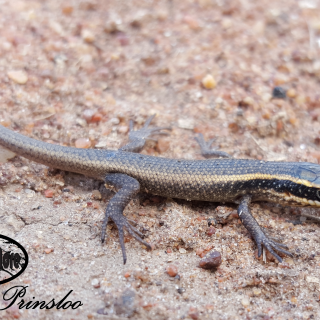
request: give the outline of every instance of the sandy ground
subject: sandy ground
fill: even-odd
[[[232,0],[143,1],[95,0],[71,1],[16,1],[0,0],[0,119],[2,124],[27,136],[60,145],[117,149],[127,137],[129,119],[133,119],[138,129],[150,115],[157,113],[153,125],[173,127],[170,135],[148,143],[143,153],[164,157],[202,159],[194,137],[201,132],[207,139],[216,137],[215,146],[237,158],[246,158],[285,161],[307,161],[320,164],[320,98],[319,91],[320,69],[320,1]],[[102,246],[100,242],[101,223],[106,204],[112,195],[100,182],[79,175],[54,170],[16,156],[0,166],[0,233],[13,238],[26,248],[30,261],[27,270],[17,279],[0,287],[2,293],[13,286],[28,286],[24,300],[57,301],[73,290],[68,299],[73,302],[81,301],[83,306],[75,310],[18,309],[17,305],[0,312],[0,319],[275,319],[320,319],[320,226],[303,214],[320,216],[319,210],[287,208],[270,204],[252,204],[252,211],[260,224],[287,244],[294,257],[285,257],[282,265],[267,255],[267,264],[255,257],[256,246],[237,217],[235,205],[191,202],[142,194],[128,205],[124,213],[137,223],[155,249],[150,253],[130,237],[126,238],[128,262],[123,266],[116,228],[108,224],[109,240]],[[222,264],[217,270],[209,271],[198,268],[201,254],[215,249],[222,254]],[[272,99],[272,93],[275,86],[281,86],[288,96],[284,99]],[[178,276],[170,277],[166,271],[168,264],[178,267]]]

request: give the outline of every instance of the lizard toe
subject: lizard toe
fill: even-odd
[[[122,252],[123,258],[123,264],[125,265],[127,260],[126,251],[124,243],[124,233],[123,228],[122,226],[118,226],[118,228],[119,240]]]
[[[282,249],[284,248],[288,249],[286,245],[281,244],[269,239],[265,234],[261,240],[257,242],[258,244],[258,255],[260,258],[261,254],[261,250],[260,252],[259,249],[259,245],[263,244],[266,249],[280,262],[282,262],[282,258],[275,252],[275,250],[291,257],[292,257],[292,255],[289,251]]]
[[[144,245],[150,250],[152,249],[150,244],[144,240],[142,238],[143,234],[135,228],[132,226],[127,222],[125,226],[129,234],[133,237],[139,242]]]
[[[264,241],[263,244],[268,251],[281,263],[282,262],[282,258],[273,250],[273,247],[270,241]]]

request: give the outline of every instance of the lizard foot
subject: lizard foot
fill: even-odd
[[[170,133],[161,131],[164,130],[171,130],[171,128],[169,127],[158,127],[148,128],[155,115],[153,115],[147,119],[144,125],[141,129],[134,131],[134,127],[133,122],[134,121],[130,120],[129,125],[129,143],[119,149],[120,150],[122,151],[137,152],[141,151],[147,139],[153,140],[157,141],[150,136],[154,135],[167,135]]]
[[[262,229],[258,223],[252,215],[250,210],[249,205],[251,201],[251,195],[245,195],[241,200],[238,209],[238,214],[241,221],[255,241],[257,245],[258,249],[258,257],[260,257],[262,253],[262,245],[280,262],[282,262],[282,258],[275,252],[275,250],[283,253],[291,257],[292,257],[292,254],[284,249],[289,249],[284,245],[275,241],[270,237],[264,233]]]
[[[115,223],[118,229],[119,239],[120,244],[122,252],[124,265],[125,263],[126,265],[127,257],[124,242],[124,228],[126,228],[127,232],[138,241],[142,244],[144,245],[150,250],[152,249],[150,244],[141,238],[145,236],[143,234],[129,223],[127,218],[121,213],[109,213],[111,214],[106,214],[103,224],[101,238],[101,242],[103,243],[105,242],[106,232],[106,226],[108,222],[109,218]]]
[[[211,148],[212,143],[215,141],[215,138],[210,140],[206,142],[204,139],[203,135],[200,133],[195,139],[198,143],[201,149],[201,152],[202,156],[206,158],[217,157],[231,158],[231,157],[228,153],[214,149]]]
[[[282,260],[282,258],[273,250],[276,250],[289,256],[292,257],[292,255],[289,251],[283,250],[288,248],[286,245],[279,243],[273,240],[266,235],[262,232],[260,233],[255,237],[255,241],[257,245],[258,249],[258,257],[260,257],[262,253],[262,244],[281,264]]]

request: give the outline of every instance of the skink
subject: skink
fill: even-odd
[[[144,146],[146,139],[155,134],[162,134],[165,128],[148,128],[153,116],[146,121],[143,128],[137,131],[133,131],[133,122],[130,122],[129,143],[118,150],[107,150],[81,149],[50,144],[27,137],[0,126],[0,144],[19,155],[42,164],[63,170],[75,172],[103,180],[107,187],[114,189],[116,193],[107,205],[102,228],[101,241],[105,241],[107,223],[109,219],[113,220],[118,229],[124,264],[127,260],[124,242],[124,228],[137,240],[150,249],[150,244],[143,239],[143,234],[129,223],[123,212],[128,203],[140,190],[153,194],[167,197],[191,200],[199,200],[217,202],[232,202],[239,203],[238,214],[241,221],[256,242],[258,249],[258,257],[262,255],[262,245],[281,263],[282,259],[276,251],[292,256],[285,245],[276,242],[265,233],[251,214],[249,206],[251,201],[268,201],[293,206],[320,207],[320,165],[306,162],[272,162],[255,160],[233,159],[225,152],[210,149],[211,142],[205,142],[201,134],[197,138],[204,157],[209,158],[215,156],[225,157],[221,159],[191,160],[173,159],[144,155],[138,153]]]

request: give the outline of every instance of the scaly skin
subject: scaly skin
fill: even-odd
[[[118,227],[120,243],[122,248],[124,263],[126,259],[123,228],[127,229],[130,234],[150,249],[150,245],[142,239],[142,235],[138,230],[131,226],[123,214],[123,210],[130,201],[140,190],[157,195],[190,200],[200,200],[218,202],[231,202],[240,203],[238,211],[240,219],[257,243],[260,257],[263,245],[281,262],[281,258],[275,253],[274,249],[285,254],[291,254],[283,249],[284,245],[279,244],[270,239],[262,230],[250,212],[249,205],[251,201],[268,201],[296,206],[320,207],[320,166],[312,163],[282,162],[273,162],[239,159],[189,160],[170,159],[137,154],[143,147],[146,140],[153,134],[165,134],[162,130],[167,128],[147,128],[153,117],[150,117],[142,129],[134,132],[132,123],[130,124],[129,143],[120,149],[115,151],[73,148],[50,144],[26,137],[0,126],[0,144],[21,156],[46,165],[63,170],[75,172],[94,177],[105,181],[107,185],[117,191],[116,195],[111,199],[107,207],[102,232],[101,241],[105,242],[105,228],[110,217]],[[209,149],[212,142],[206,143],[201,135],[197,139],[202,150],[202,154],[207,158],[212,156],[231,157],[224,152]]]

